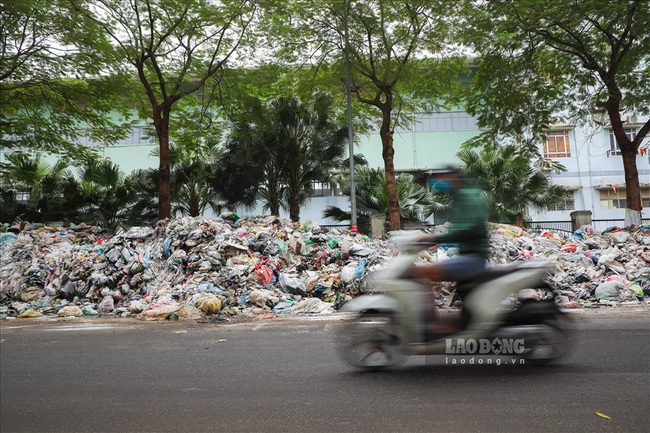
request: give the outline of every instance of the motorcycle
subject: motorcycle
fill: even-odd
[[[340,352],[345,360],[357,368],[375,370],[396,366],[411,355],[494,356],[514,356],[528,364],[542,365],[558,359],[566,354],[569,344],[568,315],[559,309],[554,298],[554,293],[544,280],[551,268],[547,262],[523,261],[489,268],[471,280],[457,281],[456,291],[463,302],[462,312],[457,320],[459,330],[453,333],[431,334],[433,305],[432,294],[421,283],[408,276],[417,253],[434,245],[420,243],[421,233],[400,235],[394,243],[400,252],[390,263],[388,267],[373,274],[373,279],[376,283],[375,294],[362,295],[344,304],[340,310],[353,315],[342,328],[338,339]],[[550,294],[545,300],[527,299],[508,304],[504,301],[520,291],[529,288],[547,288]]]

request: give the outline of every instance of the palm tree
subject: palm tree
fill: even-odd
[[[357,208],[358,224],[362,231],[368,226],[371,214],[381,214],[389,217],[388,197],[385,175],[382,169],[363,167],[357,167],[355,171]],[[432,197],[425,188],[415,183],[412,175],[405,173],[398,173],[395,180],[400,206],[401,222],[414,221],[420,222],[431,216]],[[335,206],[330,206],[323,212],[323,217],[330,218],[340,221],[349,221],[351,217],[350,213]],[[340,174],[336,179],[344,194],[350,196],[349,174]]]
[[[345,151],[346,129],[342,127],[331,117],[332,98],[319,94],[311,105],[302,104],[296,97],[277,99],[268,104],[258,101],[250,106],[248,111],[235,121],[221,163],[220,178],[223,184],[223,193],[228,202],[251,205],[260,196],[273,215],[278,215],[281,207],[288,208],[291,221],[299,221],[301,203],[305,198],[313,181],[326,181]]]
[[[218,184],[215,174],[214,164],[208,161],[193,160],[195,161],[185,161],[178,165],[173,165],[171,178],[173,210],[173,214],[179,212],[183,215],[187,215],[195,217],[203,214],[208,207],[217,212],[221,211],[221,207],[218,201],[218,192],[215,186]]]
[[[66,160],[60,159],[54,165],[49,164],[41,154],[37,154],[33,157],[23,152],[14,152],[6,155],[7,161],[0,166],[0,172],[2,176],[2,195],[3,217],[5,221],[10,219],[23,218],[29,219],[35,222],[49,222],[73,217],[75,208],[66,200],[66,193],[75,183],[73,176],[68,170],[68,164]]]
[[[191,136],[187,130],[183,135],[176,132],[170,136],[177,137],[183,145],[175,144],[170,145],[170,188],[172,208],[172,216],[178,214],[196,217],[203,214],[208,207],[217,213],[221,211],[221,205],[219,199],[218,163],[220,152],[217,148],[213,136],[204,141]],[[158,169],[150,169],[138,174],[139,180],[147,191],[151,191],[151,180],[158,179]],[[151,155],[158,156],[159,150],[155,149]]]
[[[140,169],[132,171],[126,178],[125,182],[135,193],[134,201],[129,206],[125,214],[124,224],[132,226],[139,225],[153,225],[158,219],[158,207],[157,203],[158,197],[158,168],[154,169]]]
[[[140,190],[136,177],[127,177],[121,172],[116,164],[106,160],[94,160],[88,162],[85,166],[79,169],[79,189],[77,193],[83,206],[81,210],[83,218],[91,222],[113,230],[124,229],[133,224],[150,220],[146,212],[140,215],[136,214],[143,211],[142,206],[132,207],[139,199]]]
[[[48,164],[40,154],[33,157],[23,153],[12,153],[7,156],[8,162],[1,165],[2,181],[0,199],[2,222],[12,222],[17,219],[25,219],[35,222],[67,221],[72,222],[86,221],[112,229],[125,228],[134,225],[154,223],[158,207],[153,199],[157,193],[157,176],[153,181],[154,188],[148,193],[145,184],[152,182],[139,172],[125,177],[117,166],[109,161],[96,159],[87,161],[78,171],[78,181],[67,168],[67,161],[61,158],[53,165]],[[28,198],[26,202],[17,198],[18,194]]]
[[[490,204],[490,220],[523,226],[528,207],[544,208],[550,205],[559,203],[564,199],[566,192],[562,186],[550,184],[549,179],[539,170],[535,168],[528,157],[520,153],[518,148],[512,145],[501,147],[484,147],[479,150],[463,149],[457,155],[464,164],[466,174],[475,178],[479,186],[487,192]],[[555,169],[563,170],[562,166]]]
[[[341,157],[345,150],[347,131],[331,118],[332,98],[321,94],[315,100],[312,107],[303,106],[297,98],[280,99],[274,102],[273,106],[279,121],[279,142],[283,149],[285,163],[281,178],[287,187],[287,198],[290,220],[299,222],[300,214],[301,193],[310,188],[313,181],[325,181],[330,172],[338,163],[337,159]]]
[[[281,171],[284,161],[277,155],[280,148],[276,143],[273,134],[264,130],[247,119],[234,122],[233,128],[219,163],[217,176],[221,186],[221,194],[227,203],[231,205],[240,204],[246,206],[253,206],[258,198],[262,198],[264,211],[270,211],[271,215],[279,215],[282,206],[283,186],[281,180]],[[254,110],[261,120],[265,117],[262,114]]]

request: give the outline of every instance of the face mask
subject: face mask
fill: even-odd
[[[452,181],[448,180],[440,180],[433,185],[433,188],[437,191],[441,193],[450,193],[454,190]]]

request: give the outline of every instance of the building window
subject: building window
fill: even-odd
[[[547,208],[548,211],[568,211],[575,210],[575,193],[572,191],[566,191],[565,198],[564,196],[564,201],[554,205],[549,205]]]
[[[149,145],[157,143],[154,136],[148,135],[148,129],[141,126],[133,126],[128,132],[128,136],[118,141],[114,144],[117,146],[133,146]],[[93,141],[90,137],[90,130],[88,133],[80,137],[79,138],[79,143],[84,146],[89,147],[104,147],[107,145],[103,142]]]
[[[31,195],[30,191],[17,191],[16,196],[16,202],[24,204],[29,202]]]
[[[155,143],[154,137],[148,135],[148,131],[147,128],[140,126],[134,126],[129,132],[129,136],[117,142],[116,145],[147,145]]]
[[[400,127],[396,128],[396,133],[424,132],[455,131],[474,131],[478,130],[478,123],[477,118],[471,116],[465,112],[445,112],[443,113],[433,113],[417,114],[414,120],[414,124],[407,127]]]
[[[627,208],[626,193],[625,189],[618,189],[615,191],[612,189],[600,190],[600,200],[602,209],[614,209]],[[640,188],[641,196],[641,201],[642,207],[650,207],[650,188]]]
[[[569,137],[569,131],[563,130],[565,131],[546,131],[543,152],[543,156],[546,158],[561,158],[570,157],[571,153]]]
[[[621,151],[616,140],[613,130],[609,130],[609,135],[610,149],[607,154],[609,156],[616,156],[621,155]],[[637,129],[625,128],[625,134],[630,141],[634,140],[637,134]]]
[[[332,196],[333,191],[331,186],[329,182],[324,182],[312,181],[311,184],[312,189],[310,197],[325,197]]]

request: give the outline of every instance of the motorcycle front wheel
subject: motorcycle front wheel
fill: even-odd
[[[338,336],[338,344],[339,350],[344,360],[356,368],[367,370],[379,370],[389,368],[397,365],[403,361],[405,357],[399,325],[392,315],[373,312],[366,312],[358,315],[348,321],[342,328]]]

